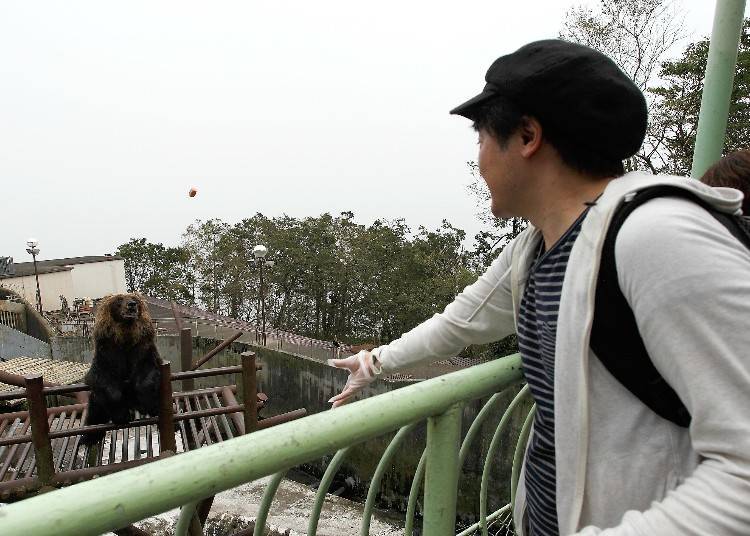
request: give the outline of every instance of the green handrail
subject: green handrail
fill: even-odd
[[[521,379],[520,356],[516,354],[412,385],[328,411],[148,464],[31,498],[0,509],[0,524],[5,534],[33,534],[37,536],[65,534],[96,535],[115,529],[257,479],[315,459],[343,448],[396,430],[411,423],[435,416],[433,434],[440,444],[450,446],[461,415],[453,406],[500,391]],[[435,512],[449,494],[429,491],[426,486],[425,513]],[[453,448],[444,453],[434,453],[433,460],[454,459]],[[452,482],[451,478],[432,480],[440,485]],[[431,469],[442,472],[446,468],[433,464]],[[458,444],[456,440],[454,467],[458,459]],[[438,523],[444,523],[447,518],[441,515]]]

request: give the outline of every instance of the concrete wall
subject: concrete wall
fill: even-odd
[[[259,378],[259,389],[268,395],[270,400],[262,415],[268,417],[303,407],[311,414],[329,410],[327,400],[342,390],[346,381],[347,373],[311,359],[262,348],[253,347],[263,365]],[[394,508],[405,511],[411,482],[425,443],[426,425],[421,425],[402,445],[382,481],[378,502],[381,507]],[[485,455],[502,413],[498,411],[487,420],[468,456],[463,468],[458,503],[458,516],[473,520],[478,513],[479,490]],[[357,493],[364,499],[370,481],[382,454],[394,434],[390,435],[365,442],[351,451],[338,476],[342,480],[347,476],[354,477]],[[502,443],[492,471],[489,507],[501,506],[509,500],[510,474],[516,436],[508,436]],[[90,362],[93,352],[91,341],[78,337],[60,337],[53,340],[52,351],[55,358]],[[157,337],[157,346],[162,357],[171,361],[173,371],[180,370],[179,336],[165,335]],[[208,363],[208,367],[240,365],[240,353],[252,347],[244,343],[233,343],[230,347]],[[376,382],[366,391],[365,396],[371,396],[402,387],[412,382]],[[468,403],[464,410],[464,434],[466,432],[486,400]],[[217,344],[214,340],[195,336],[193,340],[193,356],[203,355]],[[304,464],[305,471],[321,476],[331,456]],[[198,386],[219,385],[239,382],[239,378],[223,376],[203,381]],[[511,424],[511,430],[520,430],[524,415],[518,413]],[[502,408],[506,407],[518,389],[513,389],[505,398]]]
[[[75,296],[67,298],[72,305],[72,298],[89,297],[95,299],[111,294],[127,292],[124,265],[124,260],[118,259],[108,261],[96,262],[73,265],[72,279]]]
[[[40,274],[39,277],[39,282],[43,311],[60,310],[60,301],[59,296],[64,295],[72,305],[72,300],[75,294],[72,275],[72,270]],[[0,283],[5,287],[15,291],[33,306],[36,306],[36,282],[34,274],[29,276],[15,277],[3,279]]]
[[[0,325],[0,359],[5,360],[21,356],[49,358],[52,356],[50,345],[44,342],[19,331],[4,325]]]

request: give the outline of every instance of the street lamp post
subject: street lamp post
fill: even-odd
[[[262,344],[266,345],[265,303],[263,271],[264,266],[270,267],[274,265],[274,261],[266,261],[264,260],[269,250],[263,245],[256,245],[253,250],[256,264],[259,268],[259,280],[260,285],[259,294],[259,305],[261,316],[261,333],[260,335]]]
[[[34,270],[36,282],[36,302],[37,310],[42,314],[42,306],[40,288],[39,280],[38,275],[38,270],[36,258],[40,251],[38,248],[38,241],[34,238],[29,238],[26,243],[28,247],[27,247],[26,251],[32,255],[34,266]]]

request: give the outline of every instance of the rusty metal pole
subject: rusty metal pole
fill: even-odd
[[[160,379],[160,409],[158,421],[159,434],[160,452],[169,451],[176,453],[175,429],[174,423],[173,404],[171,378],[171,369],[169,361],[162,360],[160,367],[161,378]]]
[[[180,330],[180,341],[181,371],[188,371],[192,369],[192,332],[191,328],[184,328]],[[194,390],[194,379],[182,380],[182,391],[189,391]]]
[[[54,468],[52,448],[49,436],[49,428],[47,408],[43,392],[43,378],[41,374],[33,374],[25,377],[27,396],[32,433],[32,439],[37,467],[38,476],[43,485],[50,484],[55,473]]]
[[[170,301],[170,304],[175,322],[176,330],[180,332],[183,328],[183,323],[182,316],[178,309],[177,305],[174,301]]]
[[[245,433],[251,433],[257,430],[258,426],[257,409],[257,388],[256,365],[256,358],[255,353],[251,351],[241,353],[242,365],[242,379],[244,406],[244,417]]]

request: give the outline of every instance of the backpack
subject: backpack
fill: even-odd
[[[649,200],[660,197],[676,197],[688,199],[700,205],[727,228],[740,242],[750,249],[750,218],[731,215],[718,211],[691,191],[670,185],[657,185],[640,190],[633,197],[627,197],[614,214],[604,241],[596,290],[594,316],[590,344],[591,348],[608,371],[633,394],[658,415],[682,427],[688,427],[691,420],[690,414],[675,392],[656,369],[647,352],[640,334],[632,311],[620,289],[615,260],[615,239],[623,223],[634,210]]]

